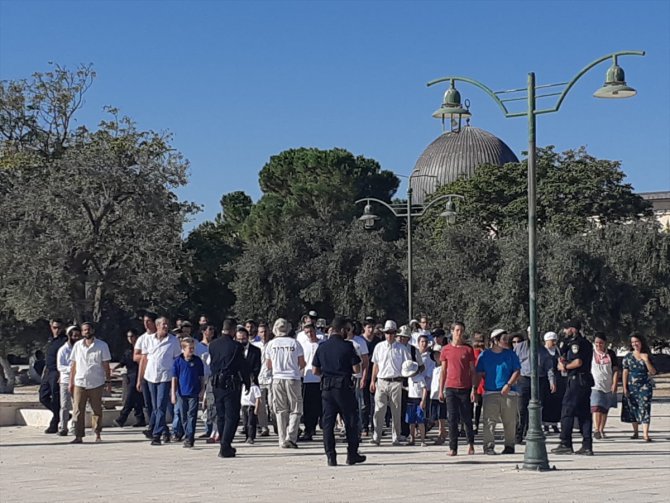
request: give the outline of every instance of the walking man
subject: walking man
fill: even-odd
[[[95,442],[101,442],[102,418],[102,402],[103,388],[106,384],[108,393],[111,393],[110,366],[111,355],[107,343],[94,337],[94,329],[91,323],[82,323],[82,334],[84,338],[74,344],[71,355],[70,390],[74,400],[73,413],[73,420],[75,424],[75,436],[71,444],[81,444],[85,435],[85,422],[86,404],[89,403],[93,412],[92,419],[92,424],[96,437]]]
[[[66,342],[67,338],[65,334],[62,320],[58,319],[54,319],[50,321],[51,338],[46,348],[45,365],[39,390],[39,402],[46,408],[52,412],[52,416],[49,426],[43,433],[52,434],[58,433],[58,428],[60,412],[60,397],[59,374],[57,364],[57,353],[61,346]],[[67,428],[67,425],[62,425],[61,428]]]
[[[70,412],[72,409],[72,396],[69,389],[70,381],[71,355],[73,346],[77,341],[81,339],[81,330],[79,326],[73,325],[66,330],[67,342],[60,347],[57,354],[57,367],[60,375],[59,379],[60,387],[60,419],[61,425],[59,435],[65,437],[68,433],[68,422],[70,418]]]

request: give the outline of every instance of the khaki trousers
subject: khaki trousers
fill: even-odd
[[[516,429],[518,414],[517,396],[504,396],[500,393],[491,393],[483,395],[483,445],[484,449],[493,448],[495,444],[494,432],[497,423],[502,422],[504,434],[504,446],[514,448],[515,444]]]
[[[297,442],[300,421],[303,410],[303,403],[301,381],[292,379],[278,379],[274,378],[272,385],[272,407],[276,418],[279,443],[281,445],[286,441]]]
[[[102,398],[104,386],[88,389],[79,386],[75,386],[73,400],[73,420],[75,424],[75,436],[82,439],[85,435],[85,417],[87,400],[90,404],[93,412],[92,419],[92,427],[97,436],[102,430]]]
[[[380,441],[382,436],[382,430],[384,425],[387,406],[390,406],[392,419],[392,441],[398,441],[401,434],[401,404],[402,382],[396,382],[386,381],[380,378],[377,382],[377,386],[374,398],[375,402],[374,419],[374,431],[373,440]]]

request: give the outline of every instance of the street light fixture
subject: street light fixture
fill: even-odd
[[[546,449],[546,440],[541,427],[541,405],[539,400],[538,351],[536,296],[537,275],[536,270],[536,153],[536,115],[558,112],[567,94],[578,80],[595,66],[607,60],[612,59],[612,65],[607,72],[605,84],[593,94],[597,98],[627,98],[635,95],[637,91],[626,84],[624,71],[618,64],[618,56],[645,56],[645,51],[621,51],[606,55],[588,64],[568,82],[542,85],[536,85],[534,71],[528,74],[527,87],[495,92],[481,82],[467,77],[449,76],[429,82],[428,86],[449,81],[451,86],[447,92],[455,91],[455,81],[465,82],[477,86],[489,95],[498,105],[506,118],[527,117],[529,145],[528,154],[528,185],[529,299],[531,383],[531,399],[528,407],[529,413],[529,427],[526,440],[523,469],[542,471],[550,469]],[[537,109],[535,99],[559,96],[553,107]],[[506,102],[527,101],[527,110],[522,112],[509,112]],[[498,96],[526,91],[526,96],[502,99]],[[550,89],[558,87],[558,92],[548,92],[544,94],[537,94],[538,89]]]
[[[422,216],[433,206],[446,200],[446,210],[439,215],[445,217],[448,223],[452,224],[456,221],[457,211],[454,199],[465,199],[461,195],[453,194],[440,195],[426,204],[412,204],[412,196],[411,179],[421,177],[437,177],[433,175],[426,175],[418,174],[409,176],[407,199],[407,204],[390,204],[377,198],[366,198],[358,200],[354,204],[365,203],[363,215],[358,219],[364,223],[364,228],[368,230],[374,228],[375,223],[380,217],[373,213],[371,203],[377,203],[385,207],[397,218],[407,218],[407,236],[408,256],[407,261],[408,265],[407,274],[408,312],[408,320],[413,319],[413,284],[412,219]]]

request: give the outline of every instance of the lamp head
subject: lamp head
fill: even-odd
[[[606,80],[603,86],[594,93],[594,97],[614,99],[619,98],[626,98],[634,96],[638,93],[636,90],[626,84],[624,71],[615,61],[608,70],[606,76]]]
[[[444,120],[445,119],[450,119],[457,118],[456,116],[467,118],[472,116],[467,107],[463,107],[460,92],[455,87],[454,81],[452,79],[450,87],[444,94],[443,102],[439,109],[435,111],[432,115],[435,118]]]
[[[367,203],[364,208],[363,215],[358,219],[364,223],[364,228],[367,230],[374,229],[375,221],[380,218],[372,212],[372,207],[370,203]]]
[[[440,214],[440,216],[445,218],[448,224],[454,224],[456,221],[457,213],[455,205],[452,199],[450,197],[446,204],[445,211]]]

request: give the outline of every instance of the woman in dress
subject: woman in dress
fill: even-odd
[[[611,349],[607,349],[606,335],[601,332],[596,332],[594,339],[594,349],[591,367],[591,371],[594,381],[594,385],[591,392],[591,411],[593,415],[594,434],[594,438],[599,439],[605,438],[605,434],[604,430],[610,408],[616,408],[617,404],[617,387],[619,371],[619,367],[616,355]]]
[[[648,442],[652,440],[649,435],[650,416],[653,387],[651,376],[657,374],[650,357],[648,344],[642,335],[632,334],[630,338],[630,352],[623,358],[623,390],[624,394],[621,421],[633,424],[633,439],[639,438],[638,428],[641,423],[643,427],[643,439]]]

